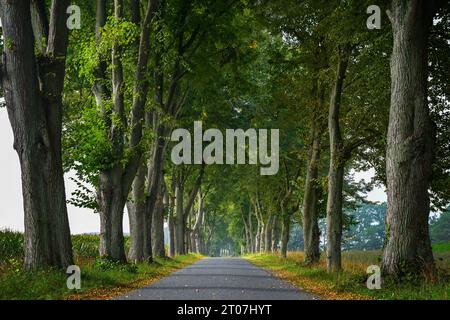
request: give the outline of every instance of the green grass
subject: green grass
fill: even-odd
[[[67,276],[63,271],[53,270],[30,272],[24,272],[19,268],[11,268],[0,275],[0,300],[8,300],[49,299],[107,299],[119,295],[148,284],[179,269],[200,259],[200,255],[186,255],[184,256],[178,256],[172,259],[156,259],[153,264],[123,265],[111,266],[107,268],[102,264],[90,262],[80,266],[81,270],[81,289],[76,291],[68,290],[66,284]]]
[[[443,260],[438,262],[439,270],[439,281],[434,284],[426,284],[415,281],[404,282],[400,284],[396,283],[383,283],[381,290],[369,290],[366,286],[367,275],[366,268],[372,264],[379,265],[380,252],[376,251],[367,252],[357,251],[355,252],[343,252],[343,265],[344,271],[338,275],[326,273],[324,256],[316,267],[308,267],[303,265],[303,253],[290,253],[287,259],[283,259],[276,255],[264,254],[249,255],[244,258],[259,266],[272,270],[275,274],[301,288],[311,292],[324,299],[420,299],[450,299],[450,255],[446,252],[436,252],[436,257]]]
[[[446,252],[450,253],[450,242],[448,243],[437,243],[432,245],[434,253],[435,252]]]
[[[125,265],[102,261],[98,256],[99,237],[95,235],[72,235],[72,242],[75,262],[81,269],[81,289],[77,291],[68,290],[66,285],[67,275],[62,270],[50,270],[27,272],[22,272],[23,250],[23,234],[6,230],[2,230],[0,234],[0,300],[51,299],[107,299],[119,295],[148,284],[180,268],[199,260],[202,256],[192,255],[179,256],[169,259],[157,259],[151,264]]]

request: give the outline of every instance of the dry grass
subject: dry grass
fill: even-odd
[[[367,275],[366,270],[369,265],[380,265],[381,251],[352,251],[343,253],[342,258],[343,273],[335,274],[327,274],[326,269],[326,262],[323,254],[318,264],[311,267],[304,265],[304,252],[289,252],[286,260],[277,255],[265,254],[257,254],[246,256],[248,260],[256,265],[270,270],[277,276],[291,283],[298,288],[303,289],[325,299],[353,300],[386,299],[449,299],[450,285],[448,278],[450,271],[450,252],[435,252],[436,263],[441,273],[438,281],[431,283],[404,282],[400,283],[384,284],[381,290],[369,290],[366,286]]]

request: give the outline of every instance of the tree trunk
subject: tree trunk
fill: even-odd
[[[260,221],[257,215],[257,229],[255,237],[255,245],[254,252],[260,252],[260,229],[261,231],[260,225]]]
[[[172,177],[171,186],[171,193],[169,197],[168,214],[168,218],[169,240],[169,256],[172,257],[175,255],[175,224],[174,220],[175,220],[174,216],[175,206],[175,181]]]
[[[320,149],[321,133],[318,126],[317,119],[318,115],[314,113],[312,121],[312,139],[307,167],[307,173],[305,183],[305,188],[303,204],[303,219],[304,255],[305,253],[304,262],[309,265],[318,263],[320,258],[320,234],[318,224],[317,200],[318,169],[320,158]]]
[[[256,247],[257,252],[263,252],[265,246],[264,242],[265,238],[265,234],[264,233],[265,227],[262,210],[261,206],[258,198],[255,205],[255,214],[257,218],[258,222],[257,245],[257,249]]]
[[[130,224],[130,247],[128,255],[129,260],[134,263],[139,263],[144,261],[144,239],[145,229],[149,227],[145,225],[145,186],[147,167],[144,163],[139,169],[133,183],[131,195],[132,200],[127,202],[127,206]]]
[[[391,97],[386,162],[388,205],[386,220],[386,237],[382,263],[384,273],[396,276],[411,272],[424,276],[434,277],[435,268],[429,235],[428,222],[430,207],[429,192],[435,135],[435,130],[430,118],[427,99],[428,59],[428,36],[434,13],[433,2],[423,0],[401,1],[393,0],[390,15],[394,37],[394,44],[391,62]]]
[[[199,189],[198,194],[198,213],[192,230],[193,240],[192,242],[194,250],[197,254],[201,252],[200,245],[201,232],[201,228],[203,224],[204,217],[203,200],[203,196],[201,190],[202,189]]]
[[[123,189],[123,169],[121,163],[115,163],[111,169],[103,170],[100,172],[98,196],[98,202],[100,210],[100,257],[105,258],[112,259],[117,261],[126,262],[124,246],[123,227],[123,213],[128,192]],[[121,157],[124,148],[123,141],[123,133],[126,122],[124,114],[124,79],[121,58],[122,49],[118,41],[114,41],[112,48],[112,77],[113,99],[113,112],[120,120],[121,124],[112,123],[109,134],[111,142],[114,146],[114,157],[118,159]],[[114,16],[117,20],[123,18],[123,0],[114,0]]]
[[[185,253],[190,253],[191,251],[191,230],[188,228],[186,228],[185,233]]]
[[[250,206],[248,217],[249,234],[250,242],[250,252],[253,253],[255,252],[255,240],[253,234],[254,234],[253,230],[253,226],[252,211]]]
[[[1,80],[10,122],[14,133],[14,147],[18,154],[21,166],[25,226],[24,261],[24,269],[29,270],[51,267],[63,268],[73,264],[72,251],[66,204],[61,152],[62,104],[62,92],[65,73],[65,60],[67,48],[67,29],[65,25],[65,12],[69,1],[53,1],[52,6],[47,48],[45,54],[38,61],[35,52],[30,10],[30,1],[11,1],[1,0],[0,5],[0,13],[4,38],[9,41],[11,45],[4,45],[3,62],[1,69]]]
[[[157,200],[156,208],[154,211],[152,228],[153,234],[153,252],[154,256],[161,257],[165,257],[164,234],[164,219],[165,203],[168,204],[167,197],[167,193],[166,188],[163,177],[161,177],[162,184],[160,188],[161,190],[160,194]]]
[[[163,195],[161,194],[157,196],[155,209],[153,212],[152,230],[153,248],[153,255],[159,257],[165,257],[164,238],[164,210]]]
[[[265,252],[269,252],[271,251],[272,241],[272,234],[273,220],[273,216],[272,212],[270,212],[268,217],[265,229],[265,243],[264,250]]]
[[[271,246],[271,252],[274,253],[275,253],[277,249],[278,229],[278,215],[275,215],[273,219],[272,233]]]
[[[175,252],[177,255],[181,255],[185,253],[185,222],[184,218],[183,197],[183,188],[181,178],[177,177],[175,193],[176,205],[175,228]]]
[[[123,226],[123,219],[124,209],[126,202],[126,195],[123,195],[121,182],[122,170],[116,167],[116,168],[101,173],[100,177],[98,197],[98,202],[100,210],[100,245],[99,249],[101,257],[123,262],[126,262],[126,259],[124,247]]]
[[[328,178],[327,220],[327,272],[337,272],[341,271],[341,249],[342,227],[342,198],[345,158],[343,142],[340,130],[339,117],[342,93],[349,57],[348,49],[340,49],[339,53],[335,84],[331,94],[329,117],[330,155],[330,164]]]
[[[280,253],[282,258],[286,258],[287,256],[288,245],[290,233],[290,215],[285,212],[284,212],[282,216],[282,223],[281,242],[281,246]],[[287,210],[282,210],[285,211]]]
[[[125,112],[124,96],[125,86],[122,62],[122,49],[119,41],[115,41],[112,46],[112,84],[113,92],[112,97],[113,105],[110,111],[104,108],[106,91],[104,85],[99,85],[100,81],[94,87],[94,92],[98,105],[103,111],[107,126],[107,133],[114,150],[112,169],[104,170],[99,173],[100,178],[98,194],[98,202],[100,210],[101,229],[100,238],[100,256],[119,261],[126,261],[125,252],[123,245],[123,213],[127,198],[142,160],[142,152],[140,145],[143,136],[142,131],[145,107],[149,85],[146,75],[148,71],[148,62],[150,51],[150,37],[151,23],[158,8],[159,1],[154,0],[147,5],[145,17],[140,36],[137,67],[134,79],[133,100],[129,141],[127,147],[134,151],[125,164],[120,160],[124,157],[125,143],[125,128],[129,125]],[[145,260],[151,260],[151,232],[148,228],[151,224],[152,217],[146,209],[144,235],[144,254]],[[106,1],[98,0],[96,29],[98,30],[105,23],[106,9]],[[114,0],[114,17],[119,20],[123,18],[123,0]],[[105,68],[101,66],[104,61],[99,61],[100,66],[96,72],[104,76]],[[111,116],[116,118],[121,122],[110,121]],[[100,35],[97,31],[97,41],[100,41]]]
[[[328,186],[327,219],[327,268],[328,272],[337,272],[341,271],[341,250],[342,228],[342,193],[344,173],[344,167],[337,167],[335,168],[330,168],[328,179],[329,179]]]
[[[242,219],[244,226],[244,231],[245,249],[245,253],[250,253],[250,243],[249,230],[245,216],[245,215],[243,211],[245,210],[241,209]]]

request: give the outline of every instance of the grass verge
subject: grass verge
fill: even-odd
[[[95,259],[77,259],[77,264],[81,269],[81,289],[74,291],[68,290],[66,284],[67,276],[64,272],[56,270],[50,270],[31,272],[22,272],[19,266],[12,266],[0,273],[0,299],[5,300],[64,299],[72,300],[97,299],[110,299],[125,294],[130,291],[150,284],[175,271],[201,259],[201,255],[190,254],[173,258],[157,259],[152,264],[120,265],[108,267],[95,263]]]
[[[381,290],[367,290],[366,283],[367,278],[366,269],[371,264],[379,264],[376,252],[349,252],[343,254],[343,265],[344,271],[338,275],[332,274],[327,274],[325,266],[325,262],[323,258],[317,266],[309,267],[303,264],[303,253],[296,252],[294,253],[289,253],[286,260],[278,256],[269,254],[261,254],[247,255],[244,258],[256,265],[267,269],[271,271],[277,276],[289,282],[298,288],[312,293],[318,296],[322,299],[341,300],[352,300],[391,299],[395,300],[410,299],[421,299],[448,300],[450,295],[450,282],[448,276],[449,269],[446,261],[439,266],[440,270],[440,280],[434,284],[419,284],[414,282],[398,284],[383,284]],[[442,269],[443,264],[446,269]]]

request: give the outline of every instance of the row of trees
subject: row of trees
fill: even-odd
[[[64,267],[73,263],[63,177],[64,171],[72,174],[79,187],[69,202],[100,213],[100,254],[103,258],[135,262],[151,261],[153,256],[184,254],[190,251],[216,255],[223,249],[248,252],[277,251],[286,257],[292,220],[302,223],[306,264],[318,263],[320,256],[319,218],[326,218],[327,271],[340,272],[343,229],[353,223],[346,212],[362,202],[364,192],[371,186],[354,183],[351,171],[375,168],[375,182],[387,186],[388,201],[383,261],[384,273],[400,275],[406,266],[416,271],[435,270],[427,224],[431,205],[440,209],[448,204],[449,175],[448,132],[448,36],[449,8],[445,1],[405,0],[381,1],[380,6],[388,10],[380,30],[368,30],[366,25],[368,1],[299,1],[120,0],[74,1],[82,8],[82,29],[69,32],[66,26],[68,1],[10,1],[0,0],[3,42],[2,87],[21,165],[25,218],[25,268],[30,270],[50,266]],[[171,133],[177,127],[189,128],[200,119],[206,128],[280,128],[280,170],[277,176],[260,176],[256,166],[175,165],[168,159],[172,148]],[[122,225],[125,207],[130,217],[130,250],[126,253]],[[164,243],[165,221],[169,231],[169,248],[166,254]]]
[[[388,211],[385,223],[383,265],[384,273],[400,275],[407,271],[431,275],[435,272],[428,227],[430,209],[444,210],[448,201],[448,159],[441,150],[448,144],[441,135],[448,130],[448,77],[442,75],[442,70],[448,69],[448,63],[442,54],[448,51],[448,6],[442,2],[394,1],[384,3],[390,24],[385,23],[380,31],[367,31],[365,23],[366,15],[361,14],[370,3],[348,1],[332,5],[316,1],[294,4],[289,1],[276,1],[258,7],[257,14],[266,28],[283,39],[275,52],[266,51],[269,66],[276,65],[277,70],[270,70],[271,95],[268,103],[275,111],[266,115],[267,105],[260,101],[261,110],[255,112],[256,117],[271,117],[266,123],[282,128],[282,170],[276,179],[265,178],[255,179],[253,173],[240,179],[245,194],[241,198],[243,246],[247,252],[272,251],[279,247],[282,256],[286,256],[290,225],[293,218],[301,220],[306,264],[318,263],[320,255],[319,218],[326,217],[326,252],[328,272],[341,271],[341,247],[344,227],[352,225],[351,217],[345,213],[361,201],[360,193],[369,187],[352,182],[351,169],[376,168],[376,182],[386,185],[388,192]]]

